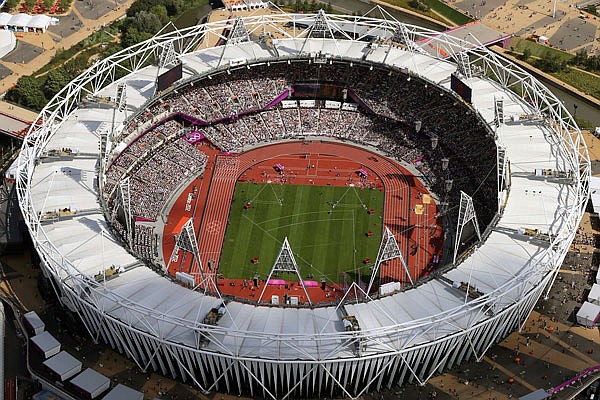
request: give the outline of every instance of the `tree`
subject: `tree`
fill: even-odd
[[[409,2],[409,6],[418,10],[423,11],[429,11],[429,6],[423,2],[419,0],[410,0]]]
[[[121,37],[121,43],[123,48],[127,48],[150,38],[152,34],[145,32],[140,32],[136,27],[131,27],[124,32]]]
[[[163,26],[158,16],[150,12],[146,11],[140,11],[134,18],[134,24],[138,31],[143,32],[154,34],[158,32]]]
[[[185,6],[183,0],[167,0],[163,2],[169,16],[174,16],[180,14],[183,10]]]
[[[90,56],[83,53],[72,59],[67,62],[63,67],[67,74],[70,74],[71,76],[75,76],[82,72],[83,70],[87,68],[89,63],[88,58]]]
[[[39,111],[44,107],[47,102],[47,100],[43,92],[40,88],[40,82],[36,79],[30,76],[23,76],[18,80],[16,85],[6,93],[6,98],[9,100],[31,109]]]
[[[53,0],[43,0],[43,5],[46,12],[49,12],[52,7],[55,3],[55,1]]]
[[[534,66],[540,69],[545,72],[558,72],[563,70],[566,68],[566,64],[557,54],[553,54],[549,52],[545,52],[540,59],[536,60]]]
[[[167,10],[165,6],[161,4],[156,4],[158,5],[153,6],[150,12],[158,17],[162,26],[166,25],[169,21],[170,20],[168,14]]]
[[[9,11],[16,7],[19,3],[19,0],[7,0],[3,8]]]
[[[520,60],[525,61],[529,60],[529,59],[531,56],[531,52],[529,48],[525,48],[522,54],[519,58]]]
[[[72,1],[73,0],[60,0],[59,3],[60,8],[66,11],[67,10],[71,7]]]
[[[72,76],[66,72],[64,68],[58,68],[50,70],[47,74],[45,82],[42,86],[42,89],[46,97],[46,98],[50,99],[63,88],[68,85],[72,78]]]
[[[573,65],[586,65],[588,58],[587,50],[583,49],[578,51],[577,50],[575,57],[569,62]]]

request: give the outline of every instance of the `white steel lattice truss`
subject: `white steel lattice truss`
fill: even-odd
[[[506,150],[504,146],[500,144],[497,144],[497,175],[498,197],[498,212],[502,209],[506,196],[510,186],[510,173],[508,163],[508,159],[506,155]]]
[[[241,17],[237,17],[234,21],[233,27],[227,41],[227,44],[236,44],[249,41],[249,35],[247,30]]]
[[[263,289],[257,301],[259,305],[262,298],[272,276],[281,272],[284,273],[292,273],[296,274],[299,280],[298,282],[302,287],[309,303],[312,304],[311,300],[299,271],[295,258],[287,237],[285,237],[284,241],[272,268],[263,286]]]
[[[122,82],[117,85],[116,103],[118,111],[122,112],[125,111],[127,104],[127,95],[126,91],[127,87],[127,83],[126,82]]]
[[[168,42],[163,46],[159,47],[158,62],[158,66],[163,68],[176,63],[177,59],[177,53],[175,52],[174,43],[172,42]]]
[[[111,214],[112,222],[114,223],[118,217],[119,211],[122,211],[125,221],[125,225],[129,247],[132,247],[132,234],[133,236],[132,227],[131,200],[130,195],[130,180],[128,176],[120,181],[117,187],[117,197],[114,202],[113,208]]]
[[[501,98],[494,100],[494,107],[495,116],[494,120],[496,127],[500,127],[504,122],[504,100]]]
[[[396,239],[390,229],[386,225],[374,267],[371,276],[369,284],[365,293],[370,293],[375,280],[380,269],[381,263],[398,258],[400,261],[410,281],[411,285],[414,283],[403,255],[399,247]]]
[[[480,358],[491,345],[523,323],[546,288],[551,285],[574,236],[589,196],[590,159],[580,131],[563,104],[546,88],[524,70],[483,47],[443,33],[400,23],[381,10],[382,17],[311,14],[280,14],[248,16],[242,21],[252,38],[266,31],[277,33],[276,53],[283,59],[305,60],[312,53],[326,48],[333,60],[351,63],[384,61],[392,68],[407,68],[414,77],[427,69],[428,84],[435,85],[457,69],[447,61],[425,54],[431,45],[448,53],[467,52],[473,65],[481,65],[482,75],[471,78],[476,96],[479,84],[493,89],[505,99],[504,110],[508,117],[509,107],[538,118],[535,134],[552,142],[543,155],[574,175],[573,183],[565,184],[549,182],[565,195],[544,203],[553,213],[551,243],[523,256],[523,264],[505,272],[506,263],[495,265],[481,296],[431,310],[416,320],[407,320],[379,301],[341,303],[334,307],[301,309],[291,317],[286,309],[227,303],[227,312],[217,325],[204,324],[205,311],[224,302],[220,299],[189,291],[130,261],[131,270],[107,282],[97,282],[85,269],[91,251],[76,252],[96,240],[98,233],[91,229],[86,240],[67,243],[58,240],[54,227],[94,229],[97,223],[74,224],[72,219],[43,225],[34,181],[39,157],[62,131],[73,127],[74,116],[88,111],[77,108],[87,96],[114,95],[122,70],[130,74],[128,81],[155,74],[150,65],[154,57],[173,45],[179,56],[194,62],[199,77],[230,67],[230,60],[244,56],[246,64],[280,61],[252,41],[239,44],[241,50],[222,57],[222,51],[209,48],[209,44],[226,38],[223,33],[235,20],[219,21],[164,33],[98,62],[63,88],[44,108],[25,139],[17,163],[17,191],[21,210],[45,274],[53,280],[61,303],[78,314],[92,337],[98,337],[132,359],[142,370],[151,369],[180,378],[206,390],[249,391],[251,395],[278,398],[294,396],[323,397],[338,393],[351,397],[408,380],[424,383],[434,374],[473,356]],[[465,260],[445,273],[460,280],[489,258],[487,242],[508,239],[496,230]],[[378,36],[390,41],[396,31],[406,29],[412,36],[415,49],[409,53],[400,48],[379,48],[366,55],[369,37]],[[360,323],[359,338],[366,346],[361,356],[354,353],[355,333],[337,330],[343,315],[355,315]],[[505,125],[497,135],[511,156],[510,165],[517,166],[518,145],[501,132],[511,128]],[[337,39],[308,37],[311,25],[324,20]],[[130,260],[126,250],[117,251],[109,233],[100,237],[107,248],[106,256]],[[505,211],[540,199],[522,197],[517,205],[509,200],[498,224],[509,214]],[[128,87],[128,107],[143,112],[148,103],[134,103],[133,87]],[[493,124],[494,117],[475,104],[487,124]],[[444,284],[434,279],[412,290]],[[391,297],[402,308],[402,292]],[[375,313],[382,326],[368,325]],[[199,62],[195,54],[207,54],[208,62]],[[77,136],[86,133],[86,126],[77,125]],[[493,98],[486,109],[493,110]],[[501,272],[506,279],[497,282]],[[518,176],[510,184],[519,184]],[[445,285],[440,290],[453,290]]]
[[[181,231],[177,237],[175,246],[173,250],[172,254],[167,265],[167,271],[169,268],[170,264],[179,250],[180,249],[192,254],[194,261],[198,264],[198,268],[203,280],[204,278],[203,269],[202,267],[197,240],[194,229],[193,217],[189,219],[189,220],[185,222],[181,229]]]
[[[472,198],[462,191],[460,200],[459,213],[457,225],[457,230],[455,239],[454,254],[453,262],[456,263],[458,252],[461,242],[465,226],[471,223],[474,229],[479,241],[481,241],[481,235],[474,207]]]

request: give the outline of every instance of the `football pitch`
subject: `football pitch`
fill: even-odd
[[[357,278],[355,274],[358,266],[364,279],[370,277],[370,268],[362,262],[366,258],[371,259],[371,265],[375,260],[381,239],[381,214],[385,195],[378,190],[351,187],[278,184],[258,184],[237,182],[219,264],[219,272],[227,278],[251,279],[257,272],[262,279],[266,279],[275,261],[285,237],[287,236],[302,277],[317,280],[324,277],[329,281],[340,282],[340,272],[347,272],[353,280]],[[293,281],[298,279],[290,275],[279,278]],[[251,263],[254,258],[258,258],[258,263]],[[374,214],[367,213],[371,209],[375,210]],[[373,234],[367,237],[369,230]]]

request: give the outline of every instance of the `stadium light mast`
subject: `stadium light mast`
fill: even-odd
[[[201,278],[204,282],[205,278],[203,268],[199,254],[199,250],[196,235],[195,235],[193,218],[191,218],[185,223],[184,223],[178,236],[177,235],[176,243],[166,267],[166,272],[168,272],[170,265],[179,249],[186,251],[192,254],[198,265]]]
[[[461,238],[465,227],[468,223],[472,222],[476,233],[478,237],[479,241],[481,241],[481,236],[477,220],[472,198],[465,193],[466,192],[461,191],[460,207],[457,225],[457,231],[456,233],[454,250],[453,261],[454,265],[456,263],[459,247],[461,242]]]
[[[259,304],[266,290],[269,281],[275,272],[290,272],[294,273],[298,276],[299,282],[303,289],[310,305],[312,305],[312,302],[302,279],[290,245],[287,237],[285,237],[284,241],[274,264],[265,282],[262,290],[257,302]]]
[[[384,234],[380,246],[377,258],[371,276],[369,284],[365,293],[370,293],[371,290],[381,265],[383,262],[398,258],[400,261],[412,286],[414,283],[402,253],[399,247],[395,237],[389,228],[385,227]]]

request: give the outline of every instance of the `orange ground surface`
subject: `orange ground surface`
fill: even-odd
[[[266,182],[281,183],[282,176],[273,170],[273,164],[280,163],[286,166],[285,184],[350,185],[376,187],[385,191],[383,222],[394,234],[404,255],[413,279],[425,276],[434,266],[433,255],[441,254],[443,243],[443,231],[437,217],[437,208],[424,185],[408,171],[393,161],[365,149],[344,143],[321,141],[277,143],[260,147],[238,154],[222,154],[204,140],[199,148],[210,156],[205,173],[193,181],[179,196],[171,210],[163,234],[163,253],[167,261],[175,246],[175,236],[187,220],[193,216],[204,273],[217,276],[218,264],[236,181]],[[243,279],[229,279],[221,277],[217,280],[220,292],[256,302],[262,290],[262,281],[256,289],[250,276],[245,284]],[[193,274],[199,282],[200,272],[191,255],[180,250],[172,259],[168,269],[170,274],[180,271]],[[332,302],[343,295],[344,287],[335,283],[327,283],[325,291],[320,288],[307,288],[312,303]],[[393,260],[382,265],[380,272],[381,282],[396,280],[408,282],[405,272],[398,260]],[[284,286],[268,286],[262,299],[270,299],[273,294],[299,297],[299,302],[306,302],[303,289],[296,284]],[[355,172],[360,166],[369,173],[368,179],[361,179]],[[384,229],[380,224],[375,224],[374,229]]]

